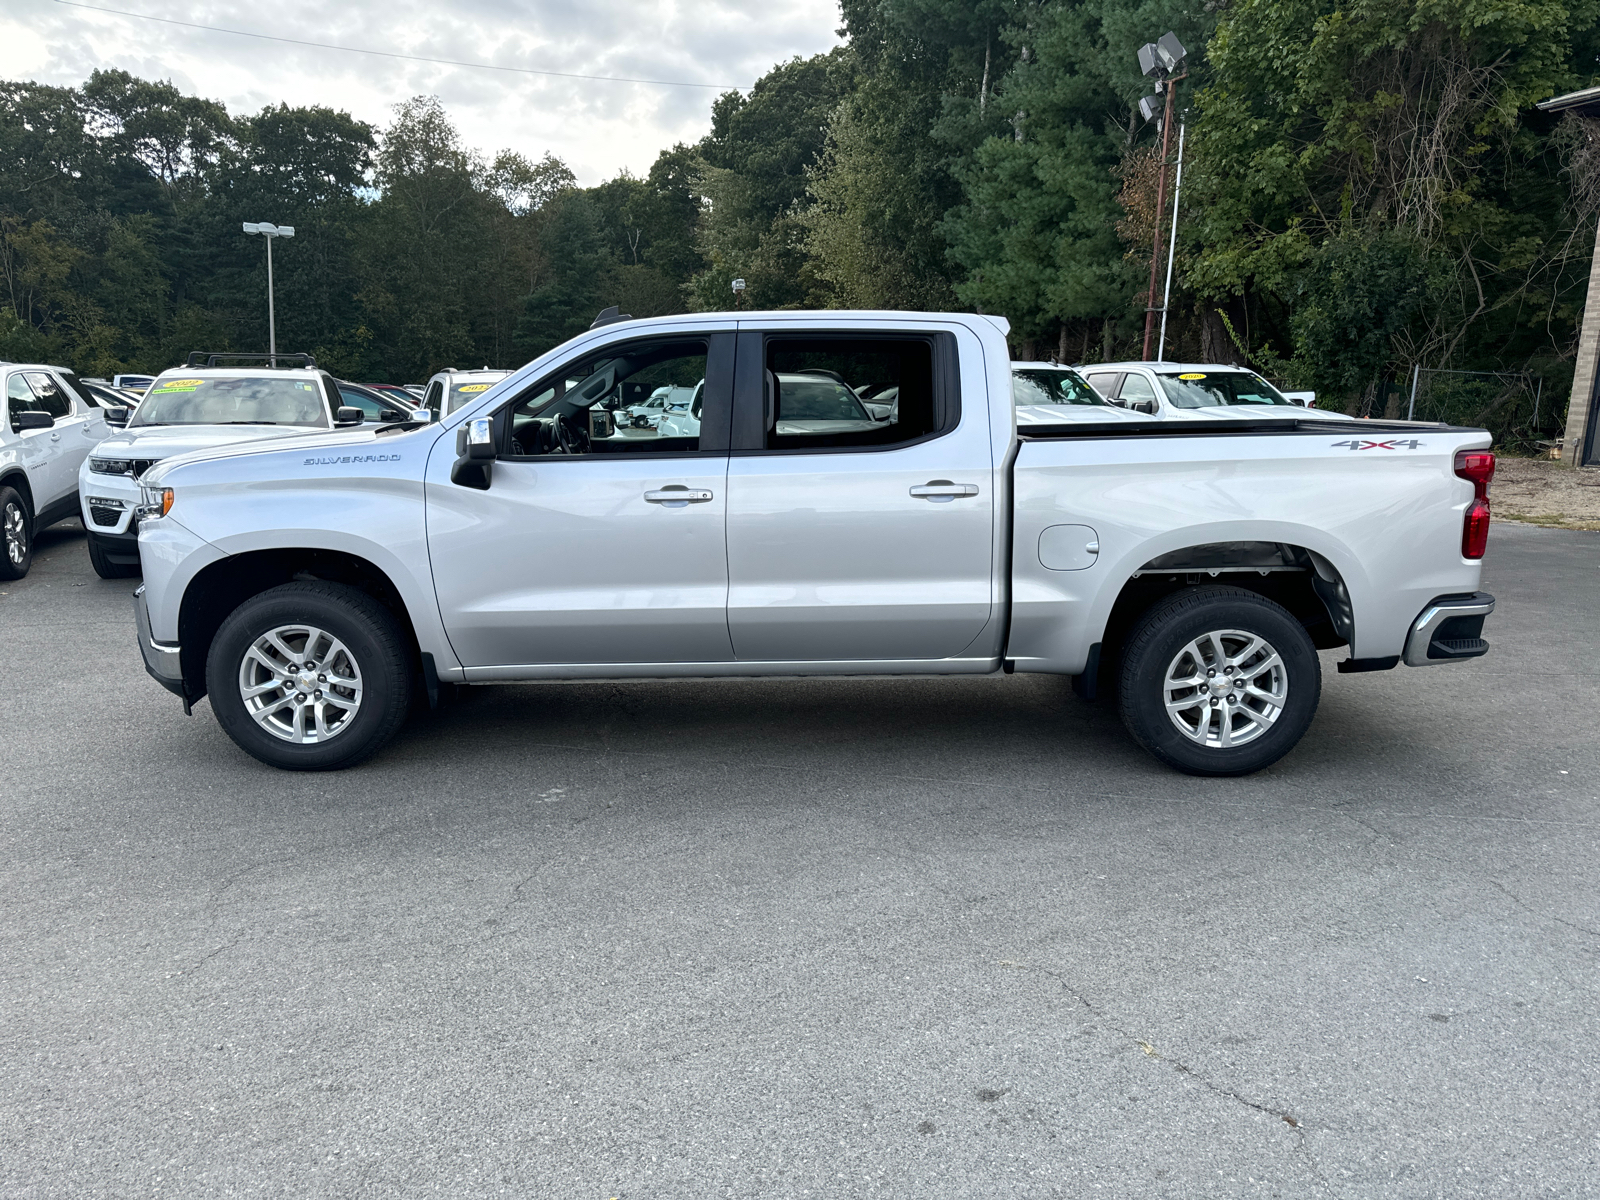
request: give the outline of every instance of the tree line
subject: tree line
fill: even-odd
[[[277,105],[249,115],[119,71],[97,71],[79,88],[0,83],[0,358],[64,362],[88,374],[162,369],[195,348],[265,349],[264,252],[239,223],[264,219],[297,228],[275,255],[279,347],[307,351],[345,378],[412,382],[443,366],[516,366],[580,330],[609,303],[638,316],[733,307],[732,279],[746,280],[745,308],[844,307],[985,310],[1011,319],[1015,355],[1087,362],[1140,355],[1160,141],[1137,107],[1151,85],[1138,73],[1134,50],[1171,28],[1191,51],[1176,100],[1188,133],[1167,357],[1244,363],[1352,409],[1392,411],[1409,367],[1531,371],[1565,394],[1600,200],[1600,142],[1585,121],[1539,114],[1536,101],[1591,83],[1600,67],[1600,9],[1563,0],[842,0],[842,46],[777,65],[747,92],[719,96],[703,139],[663,150],[649,170],[583,188],[558,158],[467,148],[436,98],[409,99],[382,130],[326,107]]]

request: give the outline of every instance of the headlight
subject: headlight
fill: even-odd
[[[96,473],[118,475],[130,475],[134,473],[132,460],[124,459],[101,458],[91,457],[89,461],[90,471]]]
[[[142,521],[164,517],[170,510],[174,501],[174,491],[170,488],[143,487],[141,491],[142,495],[142,503],[135,513],[138,519]]]

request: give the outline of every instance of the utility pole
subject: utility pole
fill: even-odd
[[[1160,173],[1152,245],[1152,259],[1148,289],[1142,359],[1148,361],[1154,332],[1155,299],[1160,265],[1161,228],[1164,216],[1170,149],[1170,135],[1175,95],[1174,85],[1186,77],[1186,72],[1174,75],[1186,57],[1186,50],[1170,30],[1156,42],[1147,44],[1138,50],[1138,59],[1142,73],[1155,80],[1158,90],[1165,93]],[[1159,97],[1151,96],[1140,101],[1140,110],[1147,120],[1153,117]],[[1164,327],[1166,306],[1162,306]]]
[[[266,243],[266,255],[268,283],[269,333],[269,353],[271,366],[276,367],[275,322],[275,312],[272,255],[271,246],[275,238],[293,238],[295,233],[294,226],[276,226],[271,223],[246,223],[242,225],[245,233],[263,236]]]

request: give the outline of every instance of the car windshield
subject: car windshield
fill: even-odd
[[[453,412],[482,395],[501,380],[497,379],[450,383],[447,413]]]
[[[1013,371],[1012,382],[1013,401],[1015,406],[1044,405],[1081,405],[1111,407],[1075,372],[1063,369],[1028,369]]]
[[[1239,405],[1296,406],[1262,378],[1252,373],[1240,371],[1216,372],[1191,372],[1157,375],[1170,402],[1175,407],[1185,409]]]
[[[156,425],[248,424],[298,425],[327,427],[331,424],[319,383],[312,379],[269,376],[205,378],[176,375],[157,379],[129,422],[130,427]]]
[[[847,386],[829,378],[799,375],[781,375],[779,381],[778,419],[787,421],[800,420],[842,420],[861,421],[870,420],[869,415]]]

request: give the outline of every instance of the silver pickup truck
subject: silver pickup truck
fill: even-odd
[[[283,769],[341,769],[370,756],[399,731],[409,708],[461,685],[538,680],[1036,672],[1070,675],[1083,697],[1114,696],[1131,736],[1165,763],[1192,774],[1253,772],[1289,752],[1314,718],[1322,682],[1318,651],[1346,647],[1342,672],[1452,663],[1485,653],[1481,627],[1494,602],[1478,590],[1494,461],[1485,431],[1419,424],[1317,420],[1118,421],[1016,424],[1004,321],[986,316],[889,312],[778,312],[603,320],[432,424],[395,424],[200,451],[164,460],[144,474],[138,533],[145,584],[134,598],[140,648],[150,673],[189,705],[208,694],[219,722],[246,752]],[[623,431],[610,416],[624,394],[703,381],[701,422],[693,433]],[[869,411],[856,396],[894,396]]]

